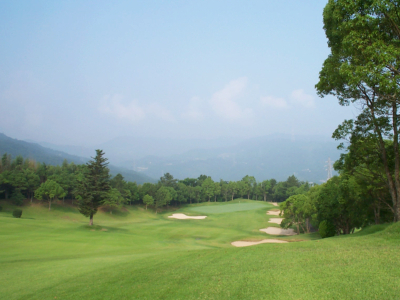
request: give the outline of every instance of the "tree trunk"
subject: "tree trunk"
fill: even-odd
[[[233,193],[232,195],[232,199],[231,199],[233,202]]]
[[[378,137],[378,145],[380,149],[382,159],[384,166],[385,171],[388,182],[389,189],[393,204],[394,208],[395,206],[394,218],[396,222],[399,221],[399,215],[400,211],[398,205],[397,195],[396,193],[397,191],[395,181],[389,168],[388,160],[388,156],[386,151],[385,144],[383,139],[381,130],[377,124],[378,122],[375,117],[375,112],[374,107],[370,103],[369,107],[373,121],[374,126],[374,130],[376,133]],[[397,175],[399,170],[397,168]]]
[[[147,209],[147,203],[146,205],[146,211]]]
[[[49,212],[51,209],[51,201],[49,201]]]
[[[94,213],[90,214],[90,219],[89,226],[93,226],[93,214]]]

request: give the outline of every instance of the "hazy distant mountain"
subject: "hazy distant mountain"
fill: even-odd
[[[201,174],[209,175],[215,180],[239,180],[246,175],[255,176],[259,180],[274,178],[278,180],[285,180],[289,176],[294,174],[300,179],[319,183],[327,178],[327,161],[329,157],[333,162],[339,158],[340,153],[336,148],[338,143],[330,139],[317,137],[297,137],[295,141],[291,136],[283,136],[276,135],[266,137],[249,139],[233,146],[210,149],[199,149],[191,150],[179,155],[174,155],[167,157],[150,156],[140,159],[125,161],[123,165],[154,178],[158,178],[168,171],[175,177],[181,179],[188,177],[197,177]]]
[[[41,143],[51,148],[73,154],[84,153],[88,156],[94,156],[94,149],[103,149],[111,164],[130,169],[153,178],[160,178],[164,173],[169,172],[176,178],[181,179],[188,177],[197,177],[202,174],[210,175],[215,180],[238,180],[247,175],[255,176],[259,180],[274,178],[278,180],[284,180],[289,176],[294,174],[300,179],[319,183],[327,177],[326,167],[328,158],[334,161],[339,158],[340,152],[336,149],[338,142],[326,137],[314,136],[296,136],[275,134],[269,136],[246,139],[224,138],[211,140],[193,139],[167,139],[120,137],[96,146],[91,149],[83,147],[69,146],[64,146]]]
[[[0,155],[9,154],[14,158],[19,155],[23,156],[25,158],[29,158],[34,159],[39,162],[43,162],[50,165],[60,165],[65,158],[69,162],[73,162],[77,164],[85,163],[90,159],[73,155],[71,155],[61,151],[50,149],[34,143],[23,141],[11,138],[1,133],[0,134]],[[156,180],[142,173],[139,173],[135,171],[113,165],[109,165],[110,172],[113,176],[120,172],[128,181],[135,181],[139,184],[147,182],[155,182]],[[96,155],[94,150],[93,150],[92,156]]]
[[[184,153],[188,151],[200,148],[205,149],[211,149],[226,146],[233,146],[243,139],[226,138],[212,139],[179,139],[140,137],[122,136],[124,137],[118,137],[107,142],[90,147],[63,145],[58,145],[45,142],[35,142],[45,147],[56,150],[79,156],[90,157],[94,155],[94,149],[102,149],[106,154],[106,156],[112,164],[124,164],[124,161],[140,159],[147,156],[153,156],[166,157]]]

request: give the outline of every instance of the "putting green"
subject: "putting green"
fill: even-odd
[[[217,214],[233,212],[242,211],[254,210],[256,209],[269,207],[270,205],[266,203],[236,203],[232,204],[218,205],[207,206],[193,207],[188,210],[207,214]]]

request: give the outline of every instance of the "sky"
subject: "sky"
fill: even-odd
[[[334,97],[319,98],[314,89],[323,63],[330,53],[323,28],[322,12],[327,1],[316,0],[208,1],[103,1],[99,0],[91,1],[16,1],[2,0],[0,4],[0,132],[14,138],[61,144],[90,146],[123,136],[185,139],[189,138],[216,139],[222,137],[243,138],[279,134],[330,136],[342,120],[354,117],[357,112],[353,107],[341,107]]]

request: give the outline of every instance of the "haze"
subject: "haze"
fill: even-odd
[[[14,138],[61,144],[90,146],[123,136],[184,139],[188,138],[213,139],[223,137],[242,138],[262,136],[270,134],[303,134],[330,136],[339,123],[355,114],[352,108],[339,106],[335,97],[318,98],[314,88],[323,62],[329,54],[322,21],[322,11],[327,1],[315,0],[301,1],[278,1],[52,1],[0,1],[0,102],[2,113],[0,120],[0,131]]]

